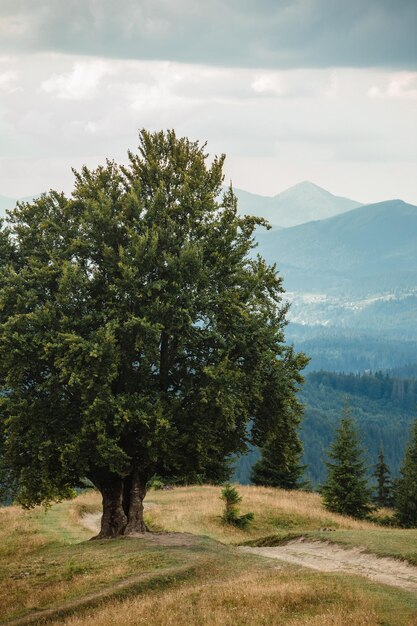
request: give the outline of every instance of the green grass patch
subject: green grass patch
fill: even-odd
[[[194,519],[194,535],[151,536],[146,539],[124,538],[116,540],[86,541],[93,534],[79,524],[79,515],[97,512],[97,503],[82,497],[76,501],[57,504],[45,513],[41,508],[27,513],[15,507],[0,510],[0,611],[2,619],[31,615],[45,608],[51,608],[57,624],[62,624],[67,615],[75,614],[80,624],[89,616],[88,624],[107,624],[107,610],[121,611],[124,602],[147,602],[150,624],[159,606],[166,602],[167,610],[178,611],[178,624],[185,624],[185,615],[192,616],[194,608],[188,607],[189,598],[195,597],[197,605],[202,594],[207,594],[207,607],[217,606],[228,620],[227,606],[230,601],[233,616],[244,610],[253,617],[251,596],[258,594],[260,602],[266,600],[264,584],[269,585],[271,596],[270,607],[271,617],[280,601],[290,619],[323,616],[323,625],[331,624],[326,616],[337,616],[339,608],[348,615],[343,623],[409,626],[417,614],[417,598],[412,594],[355,576],[322,573],[240,552],[233,546],[223,544],[202,536],[204,530],[198,528],[199,518]],[[303,512],[275,511],[257,517],[257,538],[230,537],[229,542],[255,546],[270,546],[279,545],[302,536],[331,541],[348,546],[362,546],[374,554],[401,558],[417,565],[417,531],[391,528],[371,528],[320,532],[307,515],[302,523]],[[353,621],[358,606],[368,615],[375,614],[378,621]],[[170,493],[167,505],[173,516],[175,493]],[[192,498],[184,515],[192,515],[195,510]],[[125,617],[122,610],[119,622],[129,626],[128,610]],[[183,614],[179,601],[186,603],[189,612]],[[164,508],[162,504],[158,520],[164,520]],[[235,594],[242,594],[241,600],[236,604]],[[336,520],[329,520],[328,527],[334,527]],[[201,603],[199,610],[204,618],[204,607]],[[284,582],[288,589],[288,596],[283,590]],[[272,623],[264,620],[252,624]],[[165,614],[161,608],[162,624]],[[225,600],[224,585],[228,589]],[[100,608],[105,601],[107,609]]]
[[[333,542],[352,547],[363,547],[368,551],[382,557],[389,557],[398,558],[407,561],[413,565],[417,565],[417,529],[398,529],[394,528],[390,529],[381,529],[374,530],[337,530],[333,532],[317,533],[319,532],[306,533],[306,535],[315,538],[325,539]]]

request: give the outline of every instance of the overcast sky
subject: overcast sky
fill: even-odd
[[[175,128],[178,134],[208,142],[209,153],[227,153],[226,175],[237,187],[270,196],[302,180],[310,180],[334,192],[366,203],[397,197],[417,204],[417,0],[171,0],[0,0],[0,194],[18,198],[52,188],[70,191],[72,184],[71,166],[96,165],[108,157],[125,162],[127,149],[136,147],[138,128]]]

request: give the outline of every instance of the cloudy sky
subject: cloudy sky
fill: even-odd
[[[0,0],[0,194],[18,198],[52,188],[70,191],[72,184],[71,166],[96,165],[108,157],[125,162],[127,148],[135,149],[138,128],[175,128],[178,134],[208,141],[209,153],[227,153],[226,175],[237,187],[270,196],[302,180],[310,180],[337,194],[368,202],[398,197],[417,204],[417,0],[183,0]]]

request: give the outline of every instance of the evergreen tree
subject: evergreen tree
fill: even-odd
[[[400,477],[397,481],[395,499],[396,516],[400,524],[406,528],[417,527],[417,419],[413,427],[412,439],[406,449],[400,473]]]
[[[221,492],[221,498],[225,503],[225,508],[222,517],[223,521],[228,524],[234,525],[242,529],[246,528],[251,524],[254,519],[254,514],[251,512],[245,514],[241,516],[239,514],[239,508],[238,506],[242,500],[242,497],[237,492],[236,488],[229,484],[226,484]]]
[[[222,193],[224,156],[216,157],[208,164],[205,146],[176,136],[174,131],[151,133],[142,130],[138,154],[130,153],[127,167],[111,162],[92,171],[85,167],[75,175],[75,186],[71,197],[52,191],[29,203],[22,203],[10,214],[8,229],[0,226],[0,449],[1,469],[0,484],[17,486],[17,501],[28,507],[71,496],[73,486],[88,478],[102,493],[103,509],[100,537],[111,537],[144,530],[143,505],[148,480],[154,475],[224,479],[227,456],[247,450],[247,424],[253,419],[250,441],[260,447],[288,416],[306,359],[285,345],[286,304],[282,300],[282,281],[274,267],[253,254],[255,228],[266,224],[262,219],[239,215],[232,188]]]
[[[380,507],[392,506],[392,483],[390,477],[390,472],[389,468],[385,462],[385,459],[383,449],[381,445],[378,457],[378,462],[375,467],[374,476],[377,481],[377,491],[374,500],[375,504]]]
[[[371,493],[366,476],[366,470],[363,458],[363,452],[360,446],[358,436],[348,409],[346,407],[328,454],[330,461],[326,462],[328,473],[326,481],[321,489],[325,507],[330,511],[362,519],[372,510],[371,499]]]
[[[300,464],[300,459],[302,452],[302,445],[295,430],[291,441],[284,441],[276,436],[271,437],[261,450],[261,458],[253,465],[251,473],[251,480],[253,484],[267,486],[278,487],[285,489],[293,489],[300,488],[304,485],[299,481],[306,467]]]

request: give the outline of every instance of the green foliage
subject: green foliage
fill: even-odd
[[[165,484],[163,480],[158,476],[153,476],[148,482],[146,486],[148,490],[149,489],[160,490],[164,488]]]
[[[383,446],[385,461],[389,467],[394,478],[398,475],[406,444],[407,434],[415,416],[415,407],[417,403],[417,381],[412,379],[401,379],[380,373],[359,375],[349,374],[339,374],[322,371],[307,374],[299,396],[305,407],[303,422],[300,434],[304,445],[304,454],[302,462],[308,466],[307,475],[316,486],[325,480],[326,473],[321,450],[328,448],[333,438],[337,423],[345,402],[347,401],[360,427],[361,439],[371,458],[377,459],[381,442]]]
[[[396,516],[400,525],[407,528],[413,528],[417,527],[417,419],[413,427],[412,437],[410,442],[406,449],[400,475],[396,487],[396,496],[395,500]]]
[[[374,499],[375,504],[380,507],[388,507],[393,505],[393,486],[390,477],[390,472],[389,468],[385,462],[385,458],[382,446],[381,446],[378,457],[378,462],[375,467],[374,476],[377,482],[377,490]]]
[[[225,503],[225,508],[222,517],[223,522],[233,525],[241,529],[247,528],[254,520],[254,514],[250,512],[240,516],[238,506],[242,499],[235,488],[231,484],[226,484],[221,492],[221,498]]]
[[[372,509],[371,500],[371,493],[368,484],[362,450],[359,444],[359,440],[351,417],[347,408],[345,408],[336,436],[328,453],[329,460],[326,464],[328,471],[327,479],[321,489],[324,505],[329,511],[351,516],[361,519],[367,516]]]
[[[296,423],[294,419],[293,424],[288,424],[286,431],[282,431],[282,436],[272,436],[261,450],[261,458],[254,464],[251,474],[251,480],[253,484],[290,489],[301,488],[300,479],[306,467],[300,464],[300,459],[302,452],[302,446],[296,428]]]
[[[373,374],[341,374],[323,371],[308,373],[298,395],[304,407],[304,413],[300,433],[304,451],[301,462],[306,467],[305,476],[302,480],[308,479],[314,487],[325,481],[326,473],[322,451],[328,448],[333,438],[344,405],[347,400],[360,428],[362,443],[369,452],[369,458],[377,458],[381,443],[384,450],[384,458],[393,478],[398,475],[404,453],[408,431],[415,418],[415,407],[417,403],[417,380],[410,378],[399,378],[398,374],[402,373],[406,376],[411,376],[415,370],[411,367],[398,372],[396,377],[378,372]],[[245,484],[250,482],[251,469],[260,456],[260,449],[251,447],[249,453],[237,459],[233,481]]]
[[[282,282],[275,269],[253,254],[255,228],[265,225],[263,220],[237,214],[236,199],[231,188],[221,195],[224,156],[215,157],[208,166],[205,146],[176,136],[174,131],[151,133],[142,130],[138,154],[130,154],[126,168],[109,161],[93,171],[85,167],[75,174],[75,186],[70,198],[53,190],[30,203],[20,203],[0,233],[0,439],[3,479],[18,486],[17,499],[27,507],[65,497],[85,476],[96,485],[120,489],[120,480],[138,475],[143,486],[151,476],[199,476],[213,481],[225,478],[230,454],[246,450],[248,421],[253,418],[252,442],[261,445],[300,409],[294,395],[307,359],[283,344],[287,307],[282,301]]]

